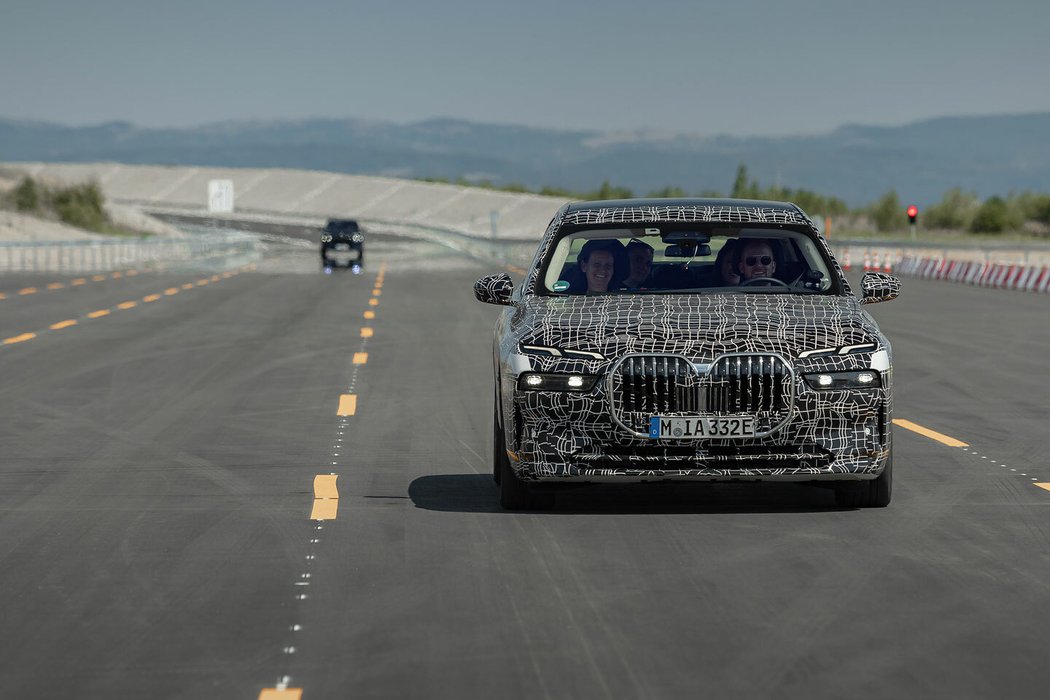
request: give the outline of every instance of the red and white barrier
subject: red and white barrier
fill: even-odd
[[[882,272],[907,277],[948,281],[976,286],[1040,293],[1050,293],[1050,265],[1043,261],[1037,264],[988,260],[960,260],[951,258],[905,254],[905,250],[884,248],[864,248],[844,246],[839,252],[842,269],[846,272],[851,272],[851,252],[856,252],[863,261],[863,272]]]
[[[1042,293],[1050,293],[1050,266],[952,260],[943,258],[902,256],[897,262],[895,274],[906,277],[910,276],[924,279],[943,280],[976,286]]]

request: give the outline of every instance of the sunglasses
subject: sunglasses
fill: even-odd
[[[771,256],[749,256],[744,259],[745,266],[754,266],[759,263],[765,266],[767,266],[771,264],[773,260]]]

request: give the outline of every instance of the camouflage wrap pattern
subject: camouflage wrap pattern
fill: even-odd
[[[888,341],[851,293],[827,244],[797,207],[721,206],[563,208],[552,221],[524,281],[497,322],[494,352],[504,437],[516,475],[525,480],[627,481],[672,479],[693,480],[813,480],[870,479],[880,474],[890,455],[892,360]],[[725,222],[764,225],[783,224],[816,240],[842,283],[843,294],[730,293],[549,296],[534,294],[543,263],[565,226],[654,223],[669,221]],[[651,439],[634,436],[613,419],[611,366],[626,355],[673,355],[700,368],[712,365],[721,357],[737,353],[780,356],[789,364],[793,398],[788,421],[765,438],[707,439]],[[593,389],[584,393],[519,389],[516,379],[523,371],[600,376]],[[866,370],[877,374],[878,383],[860,388],[814,389],[804,377],[811,374]],[[877,283],[882,290],[892,289],[891,277]]]

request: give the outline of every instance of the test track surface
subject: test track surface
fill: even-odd
[[[799,485],[728,485],[645,489],[587,488],[565,493],[551,513],[504,513],[491,480],[491,327],[497,309],[473,301],[471,283],[492,268],[451,258],[446,250],[375,246],[364,274],[319,274],[315,252],[276,250],[255,269],[165,297],[203,274],[157,272],[16,297],[19,289],[73,278],[0,278],[0,339],[40,331],[35,337],[0,349],[0,584],[5,632],[0,647],[5,691],[13,697],[240,697],[342,697],[1045,697],[1050,677],[1045,658],[1050,642],[1050,470],[1045,458],[1047,310],[1045,297],[906,279],[901,299],[869,308],[895,344],[896,417],[968,444],[956,448],[899,426],[895,431],[895,495],[890,508],[859,511],[835,509],[830,492]],[[112,314],[55,330],[49,326],[105,308]]]

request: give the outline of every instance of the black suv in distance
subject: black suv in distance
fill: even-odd
[[[359,269],[363,264],[363,250],[364,236],[356,220],[347,219],[329,219],[320,235],[322,266],[326,268],[342,266]]]

